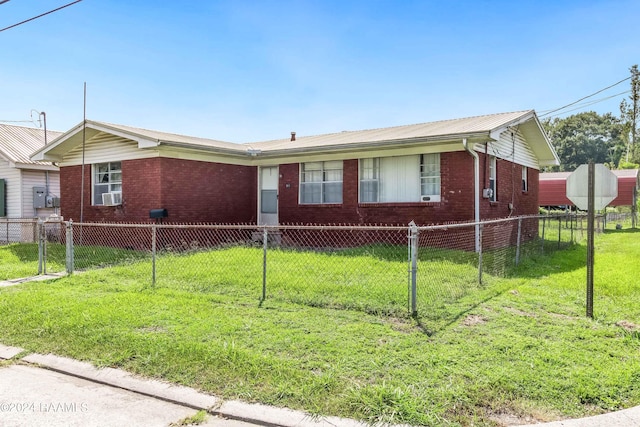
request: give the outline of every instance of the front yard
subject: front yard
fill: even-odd
[[[182,269],[153,287],[149,285],[148,262],[132,260],[129,264],[84,272],[50,282],[30,283],[0,289],[0,342],[43,353],[50,352],[188,385],[220,396],[366,420],[428,425],[499,425],[504,422],[531,422],[595,414],[640,404],[640,286],[640,232],[628,231],[609,232],[597,238],[595,278],[595,320],[585,318],[585,248],[581,245],[543,257],[528,258],[510,278],[487,277],[487,286],[468,290],[436,319],[426,313],[415,320],[398,310],[370,310],[385,298],[378,292],[365,293],[355,302],[338,306],[272,296],[260,302],[258,290],[242,290],[242,264],[226,273],[211,268],[209,280],[195,279]],[[18,268],[23,260],[3,262],[7,269]],[[305,276],[309,286],[321,287],[323,283],[311,283],[312,274]],[[305,263],[314,266],[314,260],[306,258]],[[319,281],[331,274],[324,272]]]

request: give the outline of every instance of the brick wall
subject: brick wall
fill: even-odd
[[[343,203],[339,205],[298,205],[299,181],[299,164],[280,165],[281,176],[279,194],[279,218],[281,223],[300,224],[391,224],[406,225],[413,219],[419,226],[445,222],[473,220],[473,158],[466,152],[441,153],[441,202],[433,203],[358,203],[358,159],[346,160],[343,165]]]
[[[93,206],[91,202],[91,165],[85,165],[85,191],[83,221],[88,222],[149,222],[149,209],[166,208],[169,215],[165,222],[256,223],[256,168],[198,161],[163,158],[149,158],[122,161],[123,187],[123,204],[119,206]],[[67,219],[80,220],[81,166],[61,167],[61,213]]]
[[[167,158],[144,159],[123,161],[123,205],[115,207],[91,206],[91,165],[85,165],[85,183],[84,222],[124,221],[131,222],[149,222],[149,209],[166,208],[169,214],[168,222],[256,223],[257,168],[253,167]],[[466,152],[441,153],[441,201],[432,203],[358,203],[358,160],[345,160],[343,167],[343,203],[332,205],[298,205],[299,167],[297,163],[279,165],[279,220],[281,224],[394,224],[405,225],[413,220],[419,225],[426,225],[450,222],[470,221],[474,219],[473,198],[473,158]],[[481,218],[486,219],[538,213],[538,171],[529,167],[529,192],[521,192],[521,167],[504,160],[497,160],[497,182],[498,200],[494,202],[481,198]],[[80,166],[61,167],[61,212],[64,217],[80,221]],[[481,187],[488,187],[487,156],[480,154]],[[513,204],[513,213],[508,207]]]
[[[502,218],[510,216],[533,215],[537,215],[539,211],[538,201],[539,187],[539,171],[532,168],[528,168],[528,192],[522,192],[522,166],[502,159],[497,159],[497,201],[491,202],[487,199],[481,198],[481,218],[485,219]],[[480,153],[480,168],[482,188],[489,188],[489,175],[488,156]],[[511,204],[513,208],[512,212],[510,208]]]

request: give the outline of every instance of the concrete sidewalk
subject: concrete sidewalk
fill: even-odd
[[[87,363],[55,355],[27,354],[20,348],[0,345],[0,359],[11,360],[6,366],[0,366],[0,426],[156,426],[181,425],[182,421],[202,410],[211,415],[201,426],[235,427],[257,425],[292,427],[367,427],[364,423],[349,419],[334,417],[317,417],[298,411],[236,401],[224,401],[214,396],[202,393],[190,388],[138,377],[122,370],[110,368],[97,368]]]

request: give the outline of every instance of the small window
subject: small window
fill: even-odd
[[[439,152],[434,154],[421,154],[420,166],[421,201],[433,201],[437,202],[440,201],[440,187],[441,183],[440,172],[440,156]]]
[[[495,156],[490,156],[489,177],[489,187],[491,190],[491,194],[489,200],[493,202],[497,201],[497,162]]]
[[[528,169],[526,166],[522,166],[522,191],[524,192],[528,192]]]
[[[122,193],[122,173],[121,162],[109,162],[107,163],[99,163],[93,165],[93,205],[103,205],[103,194],[108,193]]]
[[[360,203],[374,203],[379,201],[379,192],[380,162],[379,158],[360,159]]]
[[[300,187],[300,204],[323,204],[342,203],[343,165],[343,161],[329,161],[325,162],[309,162],[301,164]]]

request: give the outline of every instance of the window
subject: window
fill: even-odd
[[[522,166],[522,190],[523,192],[527,192],[528,190],[528,169],[526,166]]]
[[[440,201],[440,153],[430,154],[360,159],[359,174],[360,194],[360,203],[394,203],[401,202]]]
[[[489,161],[489,188],[491,189],[491,193],[489,199],[489,200],[493,202],[497,201],[497,162],[495,156],[490,156]]]
[[[360,202],[364,203],[371,202],[378,202],[379,198],[379,190],[380,159],[376,158],[360,159]]]
[[[437,152],[436,154],[421,154],[420,170],[421,192],[421,201],[440,201],[440,156]]]
[[[301,164],[300,189],[300,204],[319,204],[342,203],[343,161],[328,161],[326,162],[309,162]]]
[[[106,193],[122,193],[122,175],[121,162],[111,162],[107,163],[93,164],[93,205],[104,205],[102,195]]]

